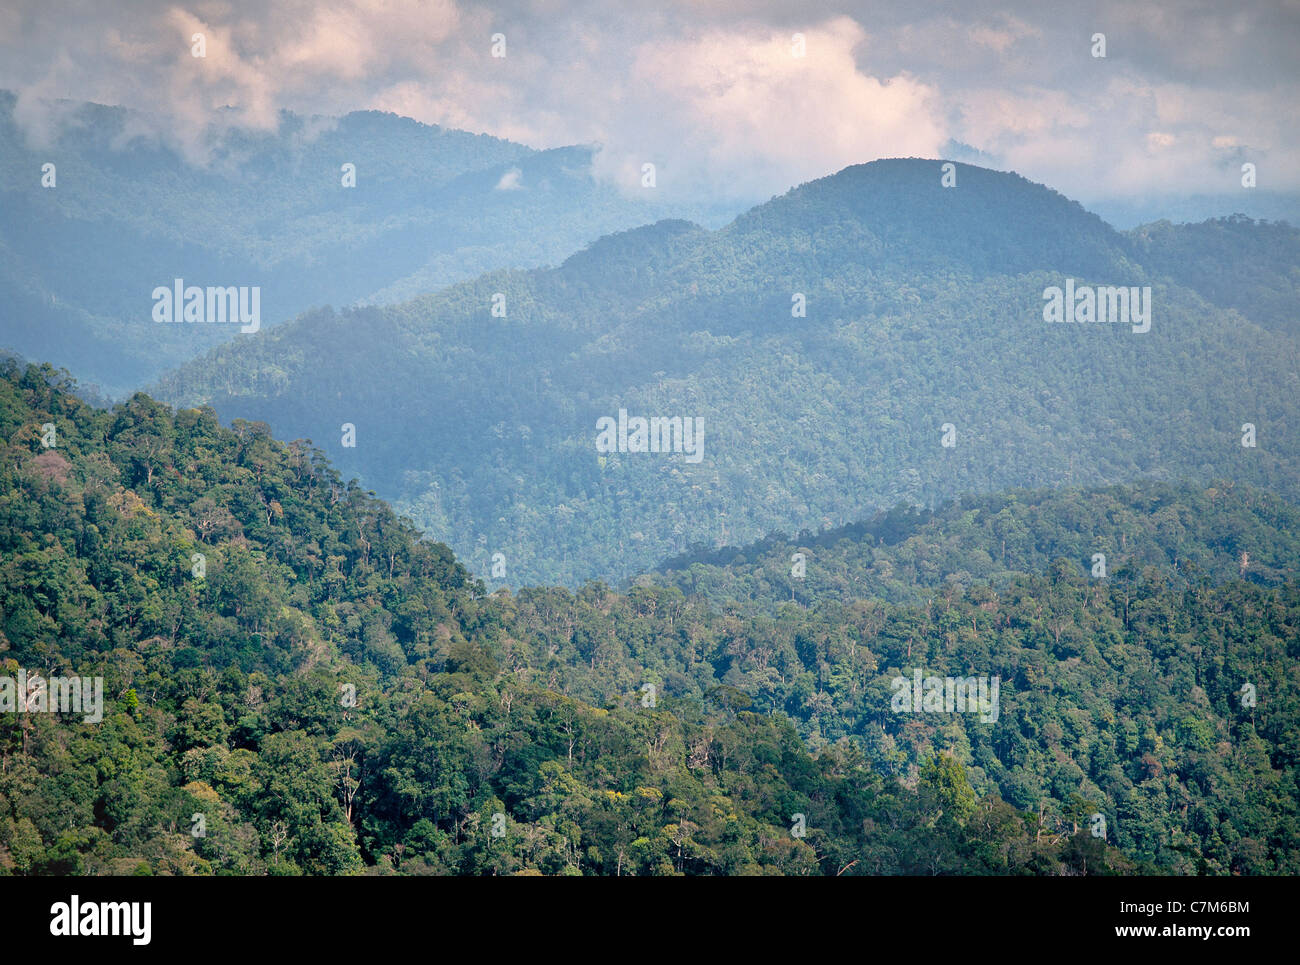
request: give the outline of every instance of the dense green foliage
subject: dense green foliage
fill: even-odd
[[[1145,264],[1194,290],[1214,304],[1237,309],[1250,321],[1296,336],[1298,327],[1296,307],[1300,300],[1300,265],[1296,258],[1296,230],[1287,224],[1256,222],[1243,217],[1213,219],[1200,224],[1174,226],[1165,220],[1130,232]]]
[[[820,533],[805,532],[792,539],[776,533],[750,546],[713,549],[703,546],[663,564],[661,576],[638,577],[638,583],[654,580],[728,608],[746,604],[768,613],[789,600],[807,607],[868,597],[898,602],[921,602],[949,583],[967,591],[978,580],[999,589],[1021,573],[1045,572],[1057,559],[1068,559],[1090,572],[1095,554],[1103,554],[1110,576],[1124,577],[1153,566],[1182,584],[1241,579],[1271,587],[1291,579],[1300,553],[1300,509],[1272,494],[1222,481],[1204,490],[1153,483],[1088,491],[1066,490],[967,495],[932,512],[900,505],[869,520]],[[794,556],[802,553],[803,571],[797,576]]]
[[[627,578],[702,542],[736,544],[769,534],[849,524],[902,501],[931,507],[961,493],[1055,486],[1102,486],[1148,478],[1204,484],[1223,477],[1295,497],[1300,476],[1300,332],[1285,312],[1294,307],[1300,231],[1239,220],[1120,234],[1060,195],[1018,177],[959,164],[957,188],[941,188],[938,162],[900,159],[859,166],[793,190],[712,233],[676,220],[605,238],[551,271],[494,273],[404,305],[311,315],[266,336],[224,347],[164,380],[158,395],[177,404],[212,404],[222,417],[264,418],[280,436],[314,439],[341,468],[387,497],[487,581],[494,552],[507,559],[506,585]],[[1044,323],[1042,292],[1068,278],[1093,285],[1152,286],[1152,328]],[[703,418],[703,460],[694,465],[678,454],[596,452],[596,420],[628,413]],[[807,296],[807,317],[791,317],[794,293]],[[356,426],[356,448],[340,446],[345,422]],[[505,295],[506,318],[490,314],[494,292]],[[1256,426],[1257,448],[1241,446],[1245,423]],[[954,426],[955,447],[942,447],[943,425]]]
[[[9,366],[0,382],[0,653],[6,672],[102,674],[107,704],[102,724],[43,714],[0,714],[0,868],[13,872],[296,873],[866,873],[1297,872],[1299,594],[1289,507],[1253,494],[1113,490],[1094,524],[1070,515],[1090,503],[1075,493],[1032,503],[1045,536],[1014,541],[990,578],[949,581],[920,567],[914,583],[937,589],[912,603],[850,598],[840,586],[814,608],[711,604],[670,586],[543,588],[487,595],[449,553],[339,474],[309,445],[277,443],[260,423],[221,427],[211,409],[172,411],[141,394],[108,411],[83,405],[52,370]],[[1001,675],[1001,715],[991,726],[962,715],[891,714],[889,678],[916,665],[937,673]],[[1024,522],[1023,496],[966,513],[895,517],[891,552],[961,560],[951,541],[979,546],[982,513]],[[1075,557],[1035,570],[1043,553],[1108,532],[1104,519],[1131,535],[1134,558],[1118,553],[1112,578],[1089,580]],[[860,566],[847,538],[814,550],[809,571],[848,572]],[[1237,579],[1221,562],[1232,549],[1262,560],[1259,581]],[[1169,546],[1204,572],[1172,574],[1156,550]],[[1108,816],[1107,844],[1087,833],[1091,813]],[[1244,681],[1258,687],[1258,707],[1245,709],[1235,696]],[[56,447],[40,444],[45,423],[58,427]],[[193,577],[193,553],[206,556],[205,577]],[[190,835],[194,814],[205,815],[206,835]]]
[[[268,328],[316,306],[407,298],[497,268],[553,264],[600,235],[675,213],[719,222],[734,211],[664,203],[651,193],[631,198],[592,177],[592,148],[571,147],[540,151],[500,139],[426,125],[390,114],[360,111],[341,118],[301,117],[285,112],[272,132],[253,132],[214,126],[186,139],[188,157],[157,129],[159,119],[94,104],[62,104],[45,119],[43,134],[26,130],[15,117],[16,96],[0,92],[0,347],[66,366],[120,397],[238,333],[236,325],[158,325],[151,320],[152,290],[181,276],[191,286],[260,286],[262,325]],[[42,187],[42,165],[55,164],[56,186]],[[355,164],[356,186],[343,188],[341,167]]]

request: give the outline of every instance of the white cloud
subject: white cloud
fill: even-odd
[[[806,55],[793,56],[789,33],[713,31],[696,38],[648,42],[636,50],[629,74],[640,89],[644,113],[656,119],[641,129],[655,140],[644,151],[667,159],[673,166],[702,168],[691,175],[755,194],[809,179],[881,156],[935,155],[948,136],[937,116],[937,96],[931,87],[905,75],[888,78],[873,77],[860,70],[854,53],[869,40],[863,28],[846,17],[805,29]],[[625,143],[635,132],[627,131],[622,139]]]
[[[522,180],[522,172],[519,168],[515,167],[503,174],[495,186],[495,190],[501,191],[518,190],[522,189],[521,178]]]
[[[269,129],[282,108],[318,115],[375,107],[445,126],[495,134],[540,147],[599,142],[598,173],[636,191],[643,162],[657,164],[658,192],[763,197],[846,166],[888,156],[938,156],[951,137],[1012,169],[1075,196],[1214,189],[1228,159],[1269,157],[1272,187],[1300,189],[1294,104],[1300,91],[1293,51],[1299,12],[1257,0],[1243,0],[1229,11],[1156,2],[1136,8],[1119,0],[1063,0],[1004,4],[975,0],[959,12],[925,0],[881,7],[852,0],[813,0],[798,9],[770,0],[672,0],[642,7],[600,0],[493,0],[337,0],[327,6],[306,0],[146,0],[101,11],[72,0],[21,0],[0,11],[0,85],[19,91],[19,117],[31,141],[46,143],[69,116],[48,103],[59,97],[136,107],[161,119],[153,132],[202,164],[221,125]],[[1109,57],[1091,59],[1083,21],[1106,25]],[[490,36],[499,29],[509,39],[506,59],[490,57]],[[207,58],[190,57],[190,34],[206,33]],[[807,56],[792,57],[789,37],[797,30],[806,36]]]

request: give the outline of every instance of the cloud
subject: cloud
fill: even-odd
[[[1040,3],[975,0],[958,8],[936,0],[881,5],[857,0],[810,0],[798,6],[776,0],[675,0],[641,5],[595,0],[335,0],[328,5],[302,0],[146,0],[104,8],[70,0],[17,0],[0,11],[0,86],[18,91],[18,118],[29,141],[45,145],[77,117],[59,98],[123,105],[141,110],[149,134],[205,165],[227,129],[271,130],[284,108],[308,115],[337,115],[360,109],[390,110],[428,123],[494,134],[541,148],[599,142],[596,174],[639,192],[643,164],[654,163],[660,196],[759,198],[877,156],[940,156],[955,142],[993,166],[1011,169],[1081,198],[1178,191],[1214,191],[1238,160],[1262,160],[1272,188],[1300,190],[1295,104],[1300,94],[1294,51],[1300,31],[1300,3],[1243,0],[1230,6],[1161,0],[1136,6],[1123,0],[1048,0]],[[1089,56],[1094,31],[1107,33],[1107,58]],[[207,57],[190,56],[192,34],[204,33]],[[507,57],[492,57],[491,36],[507,37]],[[804,35],[804,57],[791,48],[795,32]]]
[[[649,41],[634,50],[629,73],[641,124],[614,128],[618,136],[608,157],[636,161],[662,159],[671,177],[678,174],[717,191],[756,194],[817,177],[863,160],[883,156],[935,155],[947,138],[937,115],[935,90],[907,75],[883,78],[861,72],[854,53],[870,39],[864,28],[844,16],[803,30],[804,49],[798,54],[789,34],[760,30],[714,30],[689,39]],[[634,138],[643,142],[628,151]]]
[[[327,7],[297,0],[272,0],[268,3],[209,2],[187,5],[146,0],[97,15],[80,4],[55,1],[45,5],[23,4],[18,29],[0,37],[0,85],[17,91],[28,106],[23,125],[33,143],[51,135],[34,104],[64,98],[133,107],[158,122],[152,133],[198,164],[207,163],[213,145],[227,129],[268,130],[276,128],[282,108],[331,115],[368,107],[388,77],[413,76],[427,80],[438,75],[436,49],[459,45],[457,30],[467,22],[449,0],[342,0]],[[202,35],[203,56],[194,56],[194,35]]]
[[[522,170],[516,167],[503,174],[495,186],[495,190],[501,191],[522,190],[521,178],[522,180]]]

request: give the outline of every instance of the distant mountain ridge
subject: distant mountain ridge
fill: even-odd
[[[235,334],[224,326],[167,328],[152,323],[150,292],[181,277],[189,284],[260,286],[264,328],[318,306],[408,298],[493,269],[555,263],[595,237],[673,213],[719,221],[732,210],[669,205],[650,193],[632,198],[592,177],[592,146],[573,146],[541,151],[486,135],[450,130],[371,110],[328,119],[283,113],[275,132],[226,131],[210,139],[207,167],[194,166],[150,134],[154,120],[121,108],[63,103],[64,122],[51,145],[33,148],[15,116],[15,95],[0,91],[0,346],[73,369],[81,379],[118,394],[133,390]]]
[[[1231,484],[1198,488],[1160,483],[1087,490],[1067,489],[965,496],[931,511],[902,506],[834,530],[772,535],[748,546],[706,547],[664,562],[657,572],[635,578],[638,585],[670,585],[728,611],[750,607],[770,613],[792,603],[807,607],[850,604],[855,598],[915,602],[984,582],[997,588],[1018,572],[1046,572],[1066,560],[1080,573],[1098,572],[1121,581],[1160,572],[1173,585],[1208,586],[1241,580],[1272,587],[1296,578],[1296,561],[1300,559],[1300,507],[1271,493]]]
[[[626,578],[702,541],[739,544],[770,533],[845,524],[897,503],[936,504],[959,493],[1067,485],[1101,486],[1141,479],[1200,482],[1222,477],[1288,493],[1296,489],[1300,348],[1284,307],[1295,291],[1300,235],[1293,227],[1233,219],[1121,234],[1058,193],[1019,177],[958,164],[956,188],[943,188],[939,160],[900,159],[860,165],[792,190],[712,232],[675,220],[605,237],[550,270],[495,272],[401,305],[307,316],[272,333],[225,347],[164,379],[157,394],[177,404],[212,404],[222,416],[266,420],[278,435],[310,437],[343,469],[389,498],[488,580],[493,554],[503,554],[508,584]],[[1150,330],[1044,322],[1044,290],[1072,283],[1150,289],[1155,316]],[[700,465],[654,453],[599,454],[594,445],[597,419],[630,414],[702,419],[705,455]],[[340,446],[345,422],[357,429],[357,447]],[[1247,277],[1247,290],[1211,282],[1215,278]],[[1242,447],[1246,424],[1256,427],[1257,446]]]

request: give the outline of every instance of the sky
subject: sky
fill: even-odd
[[[160,138],[200,165],[228,126],[273,130],[281,110],[335,116],[363,108],[390,111],[429,123],[505,137],[539,148],[598,143],[597,175],[633,190],[646,163],[655,163],[657,187],[679,198],[766,198],[849,165],[886,157],[943,157],[1016,172],[1080,200],[1239,192],[1242,163],[1253,163],[1260,190],[1299,192],[1300,0],[1135,3],[1046,0],[1026,3],[845,2],[540,0],[484,4],[459,0],[213,0],[206,2],[0,0],[0,87],[19,93],[18,116],[32,147],[48,141],[69,116],[59,99],[132,107],[149,117],[143,136]],[[196,33],[204,34],[205,57],[192,56]],[[494,34],[504,37],[504,56],[493,56]],[[1094,56],[1096,34],[1104,34],[1105,57]]]

